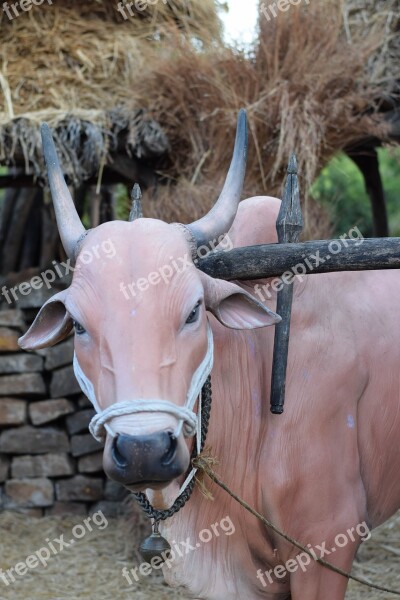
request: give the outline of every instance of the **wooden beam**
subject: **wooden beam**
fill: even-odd
[[[114,185],[120,183],[132,187],[137,180],[144,190],[156,184],[158,180],[155,164],[130,157],[120,153],[121,154],[111,154],[110,159],[104,169],[101,182],[103,186]],[[34,178],[32,174],[19,173],[18,175],[10,174],[0,176],[0,189],[9,188],[18,188],[43,187],[43,179],[39,180]],[[81,185],[86,187],[98,185],[98,174],[82,182]],[[67,182],[69,183],[68,177]]]
[[[39,181],[34,179],[34,175],[19,174],[21,175],[6,175],[0,176],[0,189],[9,188],[36,188],[43,187]],[[134,183],[132,179],[128,179],[120,173],[112,171],[111,169],[105,168],[102,180],[102,185],[114,185],[119,183],[126,184]],[[99,178],[95,177],[84,182],[84,186],[96,186]]]
[[[298,265],[302,265],[301,270],[306,274],[316,274],[343,271],[354,271],[388,269],[400,269],[400,238],[390,238],[368,239],[356,239],[318,240],[292,244],[270,244],[240,248],[229,251],[213,252],[198,261],[198,267],[210,276],[226,280],[247,280],[279,277],[284,273],[291,271]]]

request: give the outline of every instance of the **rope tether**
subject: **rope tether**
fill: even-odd
[[[312,559],[328,569],[360,584],[379,591],[389,593],[395,595],[400,596],[400,592],[389,588],[370,583],[366,580],[353,575],[337,567],[321,558],[315,557],[308,548],[304,546],[299,542],[281,530],[253,508],[230,489],[216,474],[211,468],[206,459],[199,455],[193,462],[194,466],[209,476],[211,480],[225,491],[245,509],[271,529],[278,535],[296,547],[309,555]]]

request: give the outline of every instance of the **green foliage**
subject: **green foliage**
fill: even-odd
[[[119,220],[127,221],[130,213],[131,201],[128,195],[127,189],[126,185],[118,184],[116,192],[116,219]]]
[[[373,237],[373,228],[371,203],[366,191],[363,176],[353,161],[343,154],[338,154],[322,171],[312,187],[311,192],[314,198],[328,209],[335,228],[335,234],[339,236],[347,232],[354,226],[358,226],[365,237]],[[379,156],[380,168],[384,186],[388,212],[390,233],[395,236],[400,236],[400,148],[379,149]]]
[[[388,212],[390,233],[395,236],[400,236],[400,148],[386,150],[379,150],[379,154],[381,174],[383,179]]]
[[[5,189],[1,189],[0,192],[0,210],[2,210],[2,208],[4,200],[5,193]],[[8,173],[8,168],[4,166],[0,166],[0,176],[5,175]]]

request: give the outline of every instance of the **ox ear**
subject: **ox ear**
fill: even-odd
[[[272,311],[239,286],[230,282],[212,278],[203,273],[200,273],[205,293],[205,298],[206,308],[225,326],[232,329],[254,329],[276,324],[281,321],[281,317]]]
[[[64,339],[70,332],[73,326],[73,322],[65,306],[65,299],[67,291],[65,290],[51,297],[42,307],[28,331],[18,340],[20,347],[25,350],[34,350],[46,347],[51,346]]]

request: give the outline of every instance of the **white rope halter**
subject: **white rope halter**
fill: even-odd
[[[83,372],[74,353],[73,364],[75,375],[83,392],[92,403],[97,413],[92,419],[89,425],[90,432],[97,441],[104,442],[107,433],[114,437],[116,434],[109,423],[116,417],[146,412],[161,412],[171,414],[179,421],[173,435],[177,438],[183,429],[184,437],[192,437],[197,433],[197,444],[199,440],[201,428],[201,414],[200,397],[202,388],[212,370],[213,362],[213,339],[211,327],[207,323],[208,350],[202,362],[193,375],[184,407],[180,407],[169,401],[158,399],[140,399],[115,403],[103,411],[98,404],[92,383]],[[198,415],[192,411],[197,398],[199,398]]]

